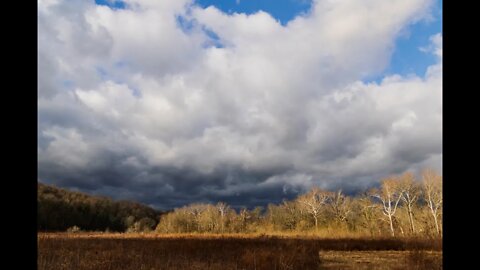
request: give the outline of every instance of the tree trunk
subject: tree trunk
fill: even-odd
[[[436,213],[432,210],[432,214],[434,218],[436,229],[438,235],[440,235],[440,232],[438,222]]]
[[[415,229],[413,217],[413,212],[410,205],[409,207],[408,205],[408,211],[410,224],[411,230],[412,233],[415,234]]]
[[[222,213],[221,218],[221,232],[224,233],[224,217]]]
[[[389,217],[390,226],[392,237],[395,237],[395,234],[393,224],[392,216],[391,215],[387,216]]]
[[[315,226],[317,233],[318,231],[318,220],[317,216],[314,216],[315,222]]]

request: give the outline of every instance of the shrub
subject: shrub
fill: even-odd
[[[73,226],[67,229],[67,232],[72,233],[82,232],[81,231],[81,230],[78,226],[74,225],[76,226]]]

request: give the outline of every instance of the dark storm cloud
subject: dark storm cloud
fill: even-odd
[[[75,170],[60,167],[54,163],[49,164],[45,162],[39,162],[39,174],[45,182],[69,188],[75,188],[92,193],[98,193],[120,199],[126,198],[143,202],[161,209],[167,209],[175,207],[179,207],[192,202],[215,202],[224,201],[237,208],[244,207],[252,207],[258,205],[266,205],[272,202],[279,202],[285,198],[291,198],[293,193],[284,193],[282,183],[274,183],[266,185],[260,185],[271,177],[286,171],[288,169],[280,168],[262,171],[246,171],[241,168],[234,168],[230,166],[221,167],[209,173],[200,173],[192,168],[158,167],[141,166],[141,170],[124,162],[128,157],[112,154],[96,158],[92,164],[88,164],[86,168]]]

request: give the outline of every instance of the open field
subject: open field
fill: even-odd
[[[442,251],[411,250],[407,251],[383,250],[376,251],[326,251],[320,252],[321,263],[321,269],[329,269],[333,270],[348,269],[359,269],[363,270],[374,269],[410,269],[442,269]]]
[[[69,234],[65,233],[51,234],[39,233],[38,238],[38,269],[120,269],[124,270],[157,269],[321,269],[442,269],[442,240],[388,239],[327,239],[314,237],[251,235],[204,235],[200,234],[182,235],[138,234],[115,234],[87,233]]]

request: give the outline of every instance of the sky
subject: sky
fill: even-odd
[[[165,210],[195,202],[226,202],[236,208],[258,206],[293,198],[314,186],[351,193],[375,186],[386,176],[410,171],[417,173],[425,168],[442,170],[442,2],[437,0],[224,0],[124,0],[38,0],[38,181],[78,191],[137,201]]]

